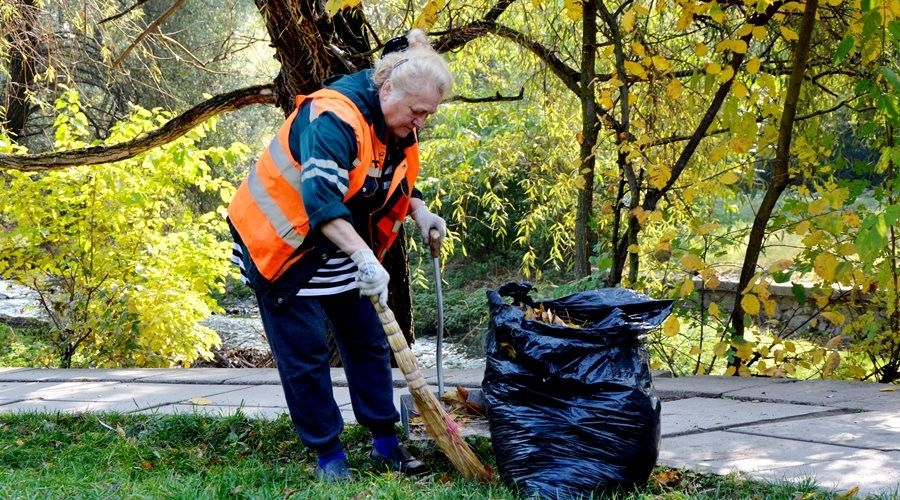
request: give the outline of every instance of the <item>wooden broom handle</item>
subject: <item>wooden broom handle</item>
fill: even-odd
[[[441,244],[440,237],[440,233],[435,229],[430,229],[429,234],[429,238],[430,254],[432,258],[440,257],[440,248]]]

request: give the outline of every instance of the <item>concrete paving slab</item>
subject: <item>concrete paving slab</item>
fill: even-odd
[[[231,386],[226,385],[222,386],[226,391],[207,398],[212,401],[212,405],[232,406],[259,407],[277,407],[286,408],[287,406],[282,387],[278,385],[254,386]]]
[[[900,480],[900,473],[894,465],[900,454],[797,441],[723,431],[666,438],[662,440],[658,465],[686,468],[719,474],[739,471],[757,479],[799,481],[805,478],[814,478],[820,486],[844,491],[859,485],[861,496],[894,489]]]
[[[5,381],[2,377],[15,373],[19,373],[25,371],[33,370],[32,368],[16,367],[0,367],[0,381]]]
[[[654,387],[662,400],[671,400],[695,397],[719,398],[728,393],[739,390],[751,388],[757,388],[761,390],[773,385],[789,384],[796,381],[791,379],[764,378],[760,377],[735,377],[713,376],[693,376],[689,377],[669,378],[654,378]]]
[[[865,410],[869,411],[888,410],[900,411],[900,392],[895,385],[858,382],[815,380],[789,384],[773,384],[766,386],[751,387],[727,393],[727,397],[746,399],[756,399],[788,403],[795,403],[828,406],[838,408]]]
[[[130,401],[105,402],[61,401],[33,400],[27,400],[8,404],[0,405],[0,414],[7,413],[32,413],[36,412],[47,413],[92,413],[107,412],[128,413],[140,408]]]
[[[277,369],[273,368],[244,368],[240,369],[234,369],[238,376],[225,381],[225,384],[250,385],[280,385],[281,383]]]
[[[241,376],[241,369],[219,368],[175,368],[141,379],[141,382],[154,383],[200,384],[222,384],[229,380]]]
[[[774,437],[800,439],[804,441],[886,451],[900,451],[900,412],[866,412],[843,415],[817,417],[813,420],[796,420],[781,422],[775,422],[732,429],[729,431]]]
[[[6,383],[0,384],[0,402],[11,402],[36,399],[66,399],[79,394],[86,393],[85,398],[79,401],[92,401],[90,395],[107,387],[117,385],[116,382],[28,382],[24,383]]]
[[[271,420],[277,419],[282,415],[287,414],[287,409],[279,407],[245,406],[203,405],[181,404],[171,404],[134,412],[140,414],[150,414],[159,415],[182,414],[201,415],[217,417],[233,415],[239,411],[244,415],[250,418],[255,418]]]
[[[69,382],[92,381],[113,381],[130,382],[154,375],[167,373],[171,369],[157,368],[146,369],[136,368],[134,369],[34,369],[4,373],[0,373],[0,382]]]
[[[774,420],[811,414],[832,410],[832,408],[806,405],[794,405],[760,402],[749,402],[724,399],[700,398],[687,398],[663,403],[661,420],[663,437],[705,430],[715,430],[749,423]]]
[[[109,402],[133,402],[136,408],[143,409],[161,405],[174,403],[197,397],[210,398],[221,393],[248,388],[250,386],[236,386],[185,384],[113,383],[115,382],[102,382],[98,383],[79,383],[55,384],[59,386],[73,386],[69,388],[53,388],[43,389],[34,393],[32,399],[63,401]]]

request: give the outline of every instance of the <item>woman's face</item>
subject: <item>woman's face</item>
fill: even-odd
[[[412,131],[421,128],[428,117],[435,112],[441,101],[441,96],[434,85],[424,85],[415,93],[406,93],[394,87],[388,79],[382,86],[379,92],[381,107],[388,130],[395,136],[399,138],[404,138]]]

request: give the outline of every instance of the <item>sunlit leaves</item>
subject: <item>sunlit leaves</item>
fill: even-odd
[[[439,11],[444,8],[447,0],[429,0],[422,9],[413,24],[413,27],[427,31],[433,27],[438,18]]]
[[[342,9],[355,7],[361,4],[361,0],[327,0],[324,7],[326,13],[329,17],[333,17],[339,11]]]

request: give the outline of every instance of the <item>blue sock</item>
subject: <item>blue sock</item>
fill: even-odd
[[[396,435],[390,435],[373,438],[373,444],[375,448],[381,456],[386,457],[390,456],[395,451],[399,444],[398,439]]]
[[[318,460],[318,466],[323,469],[324,469],[327,464],[335,460],[341,459],[346,461],[347,459],[346,455],[343,449],[337,451],[326,455],[319,455]]]

